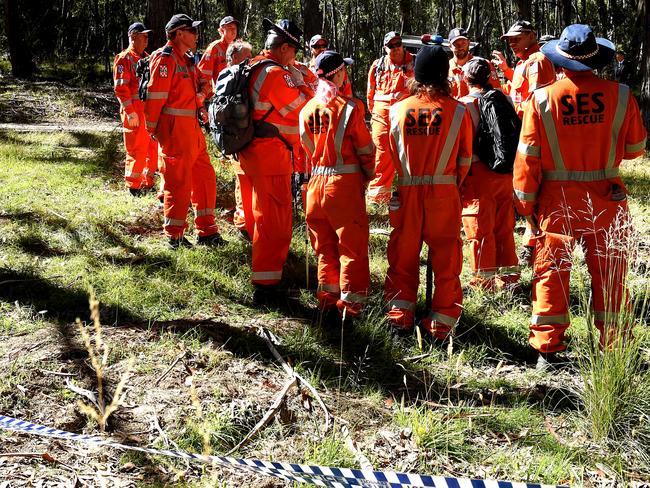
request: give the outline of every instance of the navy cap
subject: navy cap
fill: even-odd
[[[168,33],[173,32],[180,29],[187,28],[197,28],[203,21],[195,21],[185,14],[175,14],[168,22],[165,27],[165,31]]]
[[[299,49],[303,46],[301,44],[302,30],[292,21],[287,19],[283,19],[275,23],[267,18],[263,18],[263,27],[270,34],[272,33],[280,35],[286,38],[287,42],[295,46]]]
[[[334,74],[344,67],[353,63],[352,58],[344,58],[336,51],[329,50],[321,53],[317,56],[315,60],[316,74],[321,77],[328,77]]]
[[[466,78],[469,83],[474,85],[483,86],[488,83],[491,75],[491,67],[487,60],[480,57],[476,56],[466,62],[466,63],[462,68]]]
[[[236,23],[239,27],[240,22],[232,16],[227,16],[223,18],[222,18],[219,24],[219,27],[224,27],[222,26],[232,23]]]
[[[128,29],[128,35],[130,35],[134,33],[147,33],[152,32],[152,30],[145,27],[143,23],[139,22],[134,22],[136,23],[131,24]]]
[[[466,30],[462,28],[455,28],[450,31],[448,36],[448,40],[450,44],[454,42],[455,40],[460,38],[469,39],[468,34]]]
[[[562,67],[572,71],[588,71],[602,67],[612,60],[615,54],[615,45],[607,39],[601,38],[596,38],[590,26],[582,24],[573,24],[566,27],[562,33],[559,40],[550,40],[542,46],[541,51],[554,65]]]
[[[447,79],[449,70],[449,59],[445,50],[441,45],[425,45],[417,54],[414,67],[414,76],[416,81],[427,84],[439,83]]]
[[[383,40],[383,45],[385,46],[390,43],[393,39],[397,38],[401,38],[400,34],[394,31],[389,31],[391,32],[386,33]]]

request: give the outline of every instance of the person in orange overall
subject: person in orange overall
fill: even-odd
[[[462,28],[454,28],[449,32],[448,39],[449,45],[453,55],[450,61],[450,65],[448,77],[450,86],[450,92],[452,97],[458,99],[469,94],[470,89],[464,75],[463,68],[466,63],[474,57],[470,52],[470,40],[466,31]],[[489,63],[490,70],[490,83],[492,87],[500,89],[500,82],[493,64]]]
[[[306,217],[311,243],[318,257],[318,297],[320,309],[325,310],[337,307],[341,313],[347,309],[347,315],[355,316],[360,313],[366,301],[370,281],[368,253],[369,228],[365,205],[365,184],[371,179],[374,169],[374,146],[369,132],[365,124],[365,107],[360,100],[347,98],[339,91],[345,82],[347,61],[334,51],[325,51],[316,58],[315,67],[319,76],[319,84],[316,97],[309,101],[301,111],[299,124],[302,145],[311,163],[311,176],[308,186],[306,204]]]
[[[512,173],[502,174],[492,170],[474,153],[470,171],[461,188],[461,195],[463,207],[462,218],[465,235],[469,243],[469,260],[473,275],[469,286],[491,290],[516,283],[519,278],[519,269],[514,237],[515,213],[514,207]],[[475,56],[464,65],[464,82],[468,84],[470,93],[459,99],[468,107],[475,132],[479,121],[479,98],[486,92],[492,89],[492,68],[488,60]]]
[[[165,26],[168,41],[164,47],[151,54],[150,61],[150,75],[147,98],[144,109],[147,129],[160,144],[160,167],[165,179],[164,192],[164,232],[171,248],[188,247],[192,245],[184,236],[188,206],[191,201],[195,215],[194,223],[198,235],[197,244],[219,246],[225,243],[219,233],[214,214],[216,197],[216,176],[207,151],[205,139],[197,118],[197,113],[207,122],[207,113],[203,105],[204,97],[199,91],[199,78],[192,56],[187,52],[196,48],[198,22],[183,14],[175,14]]]
[[[409,332],[413,326],[419,280],[419,266],[422,243],[426,243],[430,251],[429,256],[434,278],[434,291],[428,316],[422,320],[423,329],[436,340],[444,340],[449,336],[461,315],[462,293],[459,275],[462,267],[461,208],[459,189],[470,167],[472,152],[472,122],[464,104],[450,97],[447,78],[449,66],[448,58],[443,46],[427,45],[420,50],[415,61],[415,80],[410,84],[413,95],[394,105],[390,110],[390,131],[389,148],[394,168],[398,172],[397,192],[389,204],[389,216],[392,227],[387,253],[389,266],[384,289],[384,296],[388,306],[387,317],[396,332]]]
[[[136,74],[136,65],[141,58],[149,55],[145,52],[148,42],[148,33],[152,31],[146,28],[142,23],[137,22],[130,25],[128,29],[129,47],[115,57],[113,68],[114,92],[120,103],[120,115],[123,126],[123,136],[126,153],[125,176],[126,185],[133,196],[141,196],[147,190],[153,187],[153,175],[157,168],[157,159],[158,145],[149,135],[145,127],[143,103],[139,98],[138,90],[139,80]]]
[[[413,62],[414,58],[403,46],[401,36],[392,30],[384,36],[384,49],[386,54],[372,63],[369,71],[367,93],[368,107],[372,115],[371,122],[372,137],[376,148],[375,159],[375,177],[370,183],[368,189],[368,200],[373,203],[384,203],[389,202],[394,174],[394,170],[388,148],[389,128],[390,130],[389,110],[395,103],[408,95],[407,81],[413,77]]]
[[[213,94],[217,79],[220,73],[227,65],[226,53],[228,48],[238,36],[239,21],[231,16],[227,16],[221,19],[218,30],[220,38],[210,43],[206,49],[198,64],[198,67],[202,81],[206,86],[204,90],[207,99],[211,98]]]
[[[514,188],[519,212],[527,218],[536,236],[533,288],[533,306],[529,342],[539,353],[538,366],[541,370],[559,359],[556,353],[565,349],[565,332],[569,325],[569,281],[573,248],[577,242],[582,246],[591,279],[592,302],[595,324],[601,335],[601,345],[607,345],[612,331],[620,322],[619,314],[626,305],[625,281],[627,265],[629,218],[625,186],[619,175],[621,159],[632,159],[642,156],[647,136],[635,98],[627,86],[597,77],[592,71],[606,65],[614,56],[614,45],[606,39],[596,38],[588,25],[573,24],[565,28],[559,40],[549,42],[543,46],[543,53],[565,72],[566,77],[547,87],[536,91],[525,113],[514,170]]]
[[[503,71],[505,78],[509,80],[507,92],[512,99],[518,114],[522,118],[526,106],[530,100],[535,90],[555,82],[556,78],[556,72],[552,62],[540,51],[535,30],[530,22],[523,20],[519,20],[513,24],[509,30],[500,38],[507,41],[509,46],[519,60],[514,70],[509,68],[503,53],[496,50],[492,52],[495,64]],[[523,266],[530,266],[533,260],[534,238],[528,224],[522,240],[522,246],[519,263]]]
[[[302,31],[291,21],[284,19],[275,24],[268,19],[263,19],[263,28],[268,31],[264,51],[249,63],[255,67],[250,79],[248,88],[256,130],[254,140],[239,153],[241,167],[251,183],[252,242],[252,281],[255,286],[254,300],[260,302],[272,298],[282,277],[282,269],[288,253],[292,232],[291,176],[293,169],[293,148],[299,144],[298,120],[300,111],[309,98],[299,89],[304,83],[302,76],[294,65],[296,54],[301,45]]]

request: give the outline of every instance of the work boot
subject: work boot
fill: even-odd
[[[279,296],[279,285],[272,285],[254,284],[253,301],[254,305],[268,305],[272,306],[277,305]]]
[[[191,242],[184,236],[182,236],[178,238],[170,238],[168,241],[168,246],[170,249],[187,248],[192,248],[193,246]]]
[[[145,192],[140,188],[129,188],[129,193],[134,197],[141,197],[145,195]]]
[[[221,247],[227,244],[227,241],[223,239],[221,235],[217,231],[217,233],[206,236],[199,236],[197,239],[197,245],[202,245],[212,247]]]
[[[540,372],[558,370],[566,367],[569,365],[569,361],[558,353],[556,352],[548,353],[544,353],[540,352],[536,364],[535,369]]]
[[[528,267],[532,266],[534,258],[534,247],[530,246],[522,246],[518,257],[519,261],[519,266],[524,267]]]

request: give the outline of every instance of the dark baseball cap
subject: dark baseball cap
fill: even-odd
[[[463,67],[463,71],[468,82],[474,85],[483,86],[488,83],[491,75],[491,67],[487,60],[483,58],[475,56],[466,63]]]
[[[455,40],[460,38],[469,39],[468,34],[466,30],[462,28],[455,28],[450,31],[448,36],[448,40],[450,44],[454,42]]]
[[[338,52],[329,50],[321,53],[317,56],[315,61],[316,73],[317,74],[322,77],[327,77],[332,75],[345,66],[352,64],[353,60],[350,58],[343,58]]]
[[[224,27],[222,26],[232,23],[236,23],[239,27],[240,22],[232,16],[227,16],[223,18],[222,18],[219,24],[219,27]]]
[[[180,29],[187,28],[197,28],[203,21],[195,21],[191,19],[188,15],[184,14],[175,14],[168,22],[165,27],[165,31],[168,33],[173,32]]]
[[[390,43],[393,39],[397,38],[401,38],[400,34],[394,31],[389,31],[391,32],[386,33],[383,40],[383,45],[385,46]]]
[[[152,30],[145,27],[143,23],[139,22],[134,22],[136,23],[131,24],[128,29],[128,35],[130,35],[134,33],[147,33],[152,32]]]
[[[524,20],[518,20],[511,26],[509,30],[500,37],[501,41],[507,37],[512,37],[517,36],[521,34],[531,32],[536,32],[531,22]]]

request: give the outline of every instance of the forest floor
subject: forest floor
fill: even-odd
[[[104,390],[111,395],[125,378],[123,402],[108,420],[105,437],[125,444],[222,455],[238,444],[265,415],[289,378],[262,335],[267,330],[281,356],[319,393],[317,397],[303,385],[289,389],[274,418],[232,456],[339,467],[361,467],[446,476],[580,486],[647,486],[650,481],[650,419],[639,406],[650,405],[650,374],[644,368],[629,372],[640,387],[630,405],[615,411],[618,420],[606,435],[599,435],[590,411],[588,344],[593,331],[584,315],[589,303],[583,292],[587,274],[579,252],[571,284],[572,322],[567,367],[550,373],[534,370],[535,353],[527,346],[532,271],[524,271],[520,291],[488,293],[466,290],[463,315],[452,344],[443,348],[413,337],[393,338],[382,315],[381,290],[387,266],[385,256],[389,225],[385,207],[371,209],[371,301],[366,315],[344,330],[339,321],[319,316],[314,298],[316,267],[313,251],[306,245],[304,219],[296,215],[292,245],[285,271],[286,299],[273,306],[255,306],[250,278],[250,246],[226,219],[233,202],[233,174],[210,147],[218,177],[219,224],[228,244],[222,248],[167,249],[161,233],[162,217],[154,194],[133,199],[124,188],[121,132],[94,130],[118,125],[111,92],[73,89],[60,84],[23,84],[0,78],[0,122],[9,124],[61,126],[59,131],[0,129],[0,414],[77,433],[99,434],[98,422],[79,405],[98,393],[97,367],[90,354],[100,331],[107,354],[102,370]],[[29,486],[226,486],[261,487],[290,486],[278,479],[169,458],[21,434],[0,429],[0,487]],[[633,262],[629,285],[637,297],[648,293],[648,250],[650,246],[650,159],[623,164],[631,208],[639,234],[637,259]],[[640,306],[635,330],[642,362],[650,363],[647,307]],[[88,299],[93,292],[99,302],[101,327],[93,329]],[[327,406],[333,421],[327,430],[318,398]],[[425,310],[423,285],[417,312]],[[470,277],[466,262],[461,277],[466,284]],[[86,345],[80,328],[90,333],[90,345]]]

